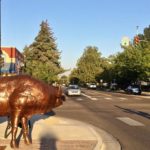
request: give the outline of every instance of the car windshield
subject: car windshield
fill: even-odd
[[[139,88],[139,86],[137,85],[133,85],[132,88]]]
[[[90,85],[97,85],[94,83],[90,83]]]
[[[69,89],[79,89],[79,86],[77,85],[69,85]]]

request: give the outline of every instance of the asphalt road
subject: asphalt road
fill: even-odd
[[[83,92],[81,96],[69,97],[66,98],[66,102],[60,107],[55,110],[57,116],[75,119],[81,121],[89,123],[93,125],[106,131],[115,137],[120,143],[123,150],[150,150],[150,96],[142,96],[122,94],[119,93],[105,92],[100,91],[83,89],[82,92]]]

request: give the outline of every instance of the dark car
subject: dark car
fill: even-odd
[[[132,94],[136,94],[141,95],[142,91],[141,92],[141,87],[138,85],[129,85],[125,90],[127,93]]]

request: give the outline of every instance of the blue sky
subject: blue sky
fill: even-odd
[[[62,51],[61,56],[61,65],[66,69],[75,67],[77,61],[83,53],[84,49],[88,46],[97,46],[99,50],[102,54],[102,56],[107,57],[112,54],[114,54],[121,51],[120,44],[121,40],[123,36],[128,36],[131,40],[136,33],[136,26],[139,26],[139,33],[143,33],[143,28],[150,26],[150,0],[84,0],[2,0],[1,11],[1,32],[2,46],[12,46],[17,47],[21,52],[25,45],[30,45],[34,40],[38,33],[40,29],[40,25],[42,21],[47,19],[49,24],[52,29],[59,50]]]

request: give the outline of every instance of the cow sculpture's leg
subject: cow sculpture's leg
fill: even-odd
[[[31,140],[29,138],[29,132],[28,123],[28,119],[26,117],[22,117],[21,120],[23,132],[23,136],[24,138],[25,144],[31,144]]]
[[[8,121],[7,125],[4,136],[6,139],[11,133],[11,121],[9,115],[8,117]]]
[[[13,112],[11,117],[12,131],[12,135],[11,144],[10,144],[12,148],[17,148],[18,146],[17,147],[16,136],[18,127],[19,117],[19,112]]]

